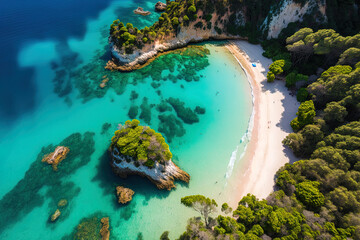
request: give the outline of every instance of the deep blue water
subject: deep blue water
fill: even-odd
[[[25,45],[34,41],[39,41],[47,39],[51,39],[57,41],[64,41],[71,36],[79,38],[83,37],[86,31],[86,22],[90,19],[96,18],[100,12],[110,4],[111,0],[74,0],[54,0],[50,1],[46,0],[38,0],[34,1],[26,0],[18,0],[14,1],[2,1],[0,9],[0,71],[1,75],[0,79],[2,87],[0,89],[0,116],[1,120],[5,120],[10,124],[24,113],[34,110],[36,106],[35,96],[37,92],[34,82],[34,69],[19,67],[17,60],[20,48]]]

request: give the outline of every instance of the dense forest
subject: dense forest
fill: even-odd
[[[190,219],[186,230],[178,239],[360,239],[360,89],[360,64],[359,1],[345,1],[327,0],[327,22],[322,24],[315,23],[311,17],[305,17],[304,21],[291,24],[281,32],[278,39],[265,39],[258,31],[255,35],[256,41],[260,41],[265,51],[263,55],[272,59],[274,63],[269,67],[268,82],[284,81],[289,90],[295,93],[301,103],[296,118],[289,123],[294,131],[285,138],[283,143],[293,150],[294,154],[301,159],[293,164],[287,164],[278,171],[276,177],[276,191],[262,201],[249,194],[241,199],[237,208],[233,210],[225,202],[221,207],[222,215],[215,214],[218,204],[213,200],[200,195],[187,196],[181,199],[181,203],[197,211],[202,216]],[[159,239],[169,239],[166,231]],[[260,4],[262,1],[253,1],[252,4]],[[304,4],[306,1],[295,1]],[[232,30],[240,33],[240,29]]]
[[[235,211],[228,210],[226,214],[218,216],[214,219],[201,213],[205,222],[197,218],[191,219],[186,231],[179,239],[257,239],[266,237],[284,239],[360,239],[360,73],[360,34],[345,37],[331,29],[322,29],[315,32],[309,28],[304,28],[287,38],[285,47],[274,52],[270,42],[264,42],[264,46],[267,51],[263,54],[271,57],[275,60],[270,69],[276,77],[270,77],[267,81],[285,80],[290,90],[298,92],[297,97],[302,102],[298,110],[296,118],[289,123],[295,131],[284,139],[283,143],[291,148],[301,160],[291,164],[287,164],[277,172],[276,184],[278,189],[265,200],[259,200],[250,194],[243,198]],[[217,208],[217,204],[210,199],[206,201],[198,196],[188,196],[197,206]],[[307,75],[320,71],[319,75],[316,79]],[[286,59],[279,59],[280,55]]]
[[[269,30],[269,23],[279,12],[281,6],[287,0],[187,0],[176,0],[172,1],[166,0],[167,6],[165,11],[153,25],[139,29],[131,23],[124,23],[118,19],[113,22],[110,27],[110,40],[119,49],[131,54],[136,49],[141,49],[144,45],[153,43],[155,40],[164,41],[177,36],[181,29],[191,26],[199,30],[214,30],[219,34],[224,34],[228,36],[236,36],[246,38],[251,42],[259,42],[259,39],[266,38]],[[360,7],[360,0],[322,0],[318,1],[294,0],[292,1],[298,4],[304,5],[308,2],[312,2],[316,4],[302,17],[302,22],[291,23],[286,29],[280,37],[289,36],[301,27],[326,28],[330,28],[343,34],[350,35],[357,33],[360,29]],[[319,5],[326,4],[326,13],[324,17],[320,12]]]

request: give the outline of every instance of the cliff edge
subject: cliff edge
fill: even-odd
[[[188,183],[190,179],[189,174],[182,170],[171,161],[172,154],[162,135],[149,127],[145,126],[140,126],[138,120],[135,119],[131,121],[127,121],[121,129],[115,132],[109,150],[111,162],[110,163],[115,174],[121,177],[125,178],[129,175],[139,175],[147,178],[152,182],[160,189],[165,189],[170,190],[175,187],[174,180],[180,180]]]
[[[190,43],[213,39],[248,39],[255,42],[259,37],[268,38],[276,38],[284,28],[285,28],[292,22],[300,22],[306,19],[310,18],[314,21],[320,23],[326,22],[325,3],[320,0],[311,0],[307,1],[291,0],[269,1],[261,0],[260,3],[255,5],[246,0],[242,1],[215,1],[207,0],[203,1],[191,0],[186,1],[169,1],[165,11],[152,26],[141,29],[136,28],[130,23],[124,24],[120,20],[116,20],[111,24],[109,42],[113,59],[108,62],[105,68],[111,70],[130,71],[140,68],[160,54],[167,51],[179,48],[184,47]]]

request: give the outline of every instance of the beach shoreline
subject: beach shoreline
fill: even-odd
[[[250,139],[246,147],[245,153],[237,170],[229,183],[234,199],[230,201],[233,206],[244,196],[249,193],[253,194],[260,199],[266,198],[274,189],[276,171],[285,164],[298,160],[290,150],[282,144],[282,140],[291,132],[290,121],[295,118],[299,104],[294,96],[290,96],[288,91],[283,81],[276,81],[273,83],[267,83],[266,76],[271,60],[262,56],[263,50],[260,45],[254,45],[245,41],[237,40],[232,40],[225,46],[242,67],[248,79],[251,88],[253,100],[253,119],[249,129],[250,135]]]

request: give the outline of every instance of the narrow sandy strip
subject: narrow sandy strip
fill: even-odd
[[[263,50],[260,45],[253,45],[245,41],[229,41],[226,47],[234,56],[247,74],[253,92],[254,114],[254,120],[251,138],[248,144],[246,152],[243,159],[241,168],[234,172],[234,176],[229,183],[231,189],[234,193],[235,201],[239,201],[242,197],[248,193],[253,194],[259,198],[265,198],[274,190],[275,176],[278,169],[286,163],[297,160],[291,151],[283,146],[282,141],[292,130],[289,124],[292,119],[296,116],[297,109],[299,105],[295,97],[289,95],[289,92],[282,81],[276,81],[273,83],[267,83],[266,76],[271,60],[262,56]],[[251,66],[255,63],[256,67]]]

